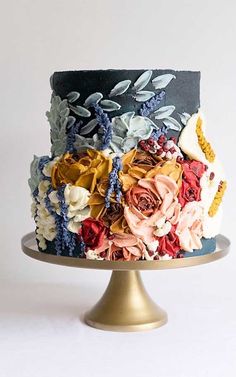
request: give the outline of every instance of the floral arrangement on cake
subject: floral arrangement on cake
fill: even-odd
[[[29,181],[33,198],[32,213],[36,223],[36,236],[40,250],[47,252],[52,244],[56,254],[99,260],[124,261],[150,260],[180,258],[202,247],[202,238],[210,238],[215,236],[220,213],[219,208],[226,186],[221,166],[204,135],[202,114],[179,114],[179,121],[171,116],[175,109],[174,105],[162,106],[162,101],[165,96],[165,87],[175,79],[175,75],[167,74],[152,79],[153,92],[143,90],[151,80],[152,70],[143,73],[132,86],[128,79],[116,84],[111,91],[108,99],[103,99],[102,93],[92,93],[81,105],[79,92],[70,92],[64,100],[53,93],[50,110],[47,114],[51,129],[51,137],[52,145],[51,156],[35,157],[31,165],[31,177]],[[128,94],[130,90],[135,101],[141,102],[138,114],[127,112],[111,117],[111,113],[121,109],[119,103],[109,98]],[[179,140],[174,134],[176,130],[180,132]]]

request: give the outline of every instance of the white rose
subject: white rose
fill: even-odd
[[[78,212],[77,211],[77,215],[70,219],[70,220],[68,224],[68,230],[74,233],[78,233],[79,230],[81,226],[81,222],[90,216],[90,209],[88,206],[82,210]]]
[[[74,186],[70,184],[67,184],[64,191],[65,201],[68,206],[68,217],[74,217],[77,213],[77,211],[80,211],[84,209],[87,205],[90,196],[90,192],[86,189],[82,187]]]

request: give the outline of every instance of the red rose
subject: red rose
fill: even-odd
[[[158,238],[159,244],[157,251],[160,256],[164,256],[166,253],[174,258],[178,257],[177,256],[177,254],[181,248],[180,247],[179,239],[176,233],[175,232],[175,228],[173,225],[169,233],[166,235],[162,237]]]
[[[82,223],[82,225],[80,231],[80,235],[81,235],[84,242],[88,248],[93,249],[98,248],[103,245],[104,238],[107,233],[107,229],[104,224],[103,221],[94,219],[92,218],[86,218]]]
[[[181,165],[182,165],[183,172],[182,179],[182,185],[181,185],[178,197],[181,206],[184,207],[184,205],[188,202],[196,201],[200,201],[201,199],[201,192],[200,179],[205,171],[206,171],[206,165],[198,161],[192,160],[188,160],[190,161],[183,161]]]

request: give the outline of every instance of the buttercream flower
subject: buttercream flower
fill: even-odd
[[[90,216],[90,208],[88,205],[89,198],[91,193],[86,189],[82,187],[78,186],[74,186],[70,184],[67,184],[64,191],[65,201],[67,205],[67,215],[69,219],[68,230],[74,233],[78,233],[79,229],[81,225],[81,222]]]
[[[137,146],[139,141],[148,139],[151,136],[153,129],[157,128],[150,118],[138,115],[133,112],[128,112],[121,115],[112,118],[112,125],[113,133],[111,142],[110,146],[113,151],[117,153],[125,153],[129,151]]]
[[[167,234],[162,237],[158,238],[159,244],[157,251],[158,251],[159,256],[163,257],[164,255],[168,254],[170,257],[175,258],[176,258],[178,253],[180,250],[180,243],[179,238],[175,231],[175,227],[173,225],[170,230]]]
[[[206,170],[206,166],[202,163],[198,161],[192,160],[188,160],[190,161],[184,161],[182,164],[183,173],[182,178],[182,184],[180,188],[179,196],[178,197],[181,205],[183,208],[185,204],[189,202],[196,201],[200,201],[201,199],[201,190],[200,179],[205,171]]]
[[[94,219],[90,217],[90,218],[85,219],[81,224],[80,232],[79,232],[84,242],[89,249],[95,249],[100,247],[103,243],[105,236],[106,235],[108,230],[105,226],[103,221]]]
[[[91,192],[93,192],[98,182],[101,178],[107,177],[112,168],[112,160],[104,156],[102,152],[90,149],[88,149],[87,153],[81,154],[73,154],[67,153],[61,157],[61,158],[52,168],[52,176],[51,174],[53,188],[56,188],[61,185],[70,183],[70,184],[83,187]]]
[[[105,200],[106,194],[108,186],[108,179],[103,179],[97,185],[96,190],[91,196],[88,202],[90,206],[91,210],[90,217],[103,220],[106,226],[110,227],[110,231],[114,233],[124,233],[122,232],[130,233],[128,225],[124,217],[124,208],[122,203],[118,203],[115,197],[115,193],[112,193],[110,200],[110,207],[106,209]]]
[[[115,234],[109,239],[105,239],[103,244],[98,248],[94,250],[97,255],[107,260],[118,260],[127,261],[143,259],[145,251],[145,246],[141,240],[131,234]]]
[[[133,149],[127,153],[123,155],[122,160],[122,164],[123,168],[119,175],[122,185],[123,191],[127,191],[132,185],[136,184],[139,179],[145,178],[147,173],[154,167],[156,166],[157,162],[155,157],[144,151],[138,151],[137,149]]]
[[[139,180],[138,184],[130,189],[127,193],[126,196],[127,205],[124,210],[124,215],[130,228],[132,233],[143,240],[147,245],[156,240],[155,231],[159,228],[160,224],[163,228],[163,223],[167,221],[172,224],[176,224],[179,218],[180,206],[177,199],[178,187],[175,181],[167,176],[161,175],[157,175],[153,178],[146,178]]]
[[[182,210],[180,214],[179,221],[176,228],[176,233],[179,238],[181,248],[185,251],[191,252],[195,249],[201,249],[202,247],[201,239],[203,235],[203,209],[200,203],[196,201],[194,201],[186,204]]]
[[[51,177],[52,169],[55,164],[60,160],[61,156],[58,156],[56,157],[52,160],[50,161],[46,164],[45,164],[43,169],[42,172],[46,177]]]
[[[167,176],[174,180],[177,184],[179,188],[180,187],[182,182],[182,171],[183,173],[182,165],[175,160],[174,159],[170,161],[163,161],[158,162],[158,164],[146,174],[146,178],[152,178],[159,174]]]
[[[53,241],[56,236],[56,226],[54,218],[49,212],[45,206],[44,202],[42,200],[37,206],[37,214],[35,218],[37,228],[36,233],[42,236],[47,240],[49,241]]]

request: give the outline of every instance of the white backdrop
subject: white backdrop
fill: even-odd
[[[49,126],[44,115],[49,106],[50,96],[49,77],[54,70],[117,68],[165,68],[202,70],[201,91],[202,108],[208,121],[208,135],[225,166],[229,187],[224,203],[225,214],[221,232],[233,238],[236,226],[235,211],[235,177],[236,114],[235,99],[236,78],[235,74],[236,60],[235,46],[236,38],[236,4],[234,0],[163,1],[157,0],[142,1],[138,0],[102,0],[98,1],[66,0],[0,0],[1,9],[0,20],[0,106],[1,110],[0,167],[0,229],[1,241],[0,264],[0,359],[1,377],[74,376],[128,376],[131,372],[136,377],[147,375],[192,377],[199,376],[236,376],[236,310],[234,289],[235,285],[236,261],[234,247],[226,259],[211,265],[176,271],[148,272],[143,274],[146,285],[153,297],[169,311],[170,324],[154,332],[139,334],[118,334],[96,331],[87,327],[78,321],[78,316],[95,302],[104,289],[109,276],[109,272],[79,270],[44,264],[26,258],[20,250],[20,237],[33,229],[34,225],[30,217],[30,195],[27,183],[30,162],[34,153],[38,155],[49,154]]]

